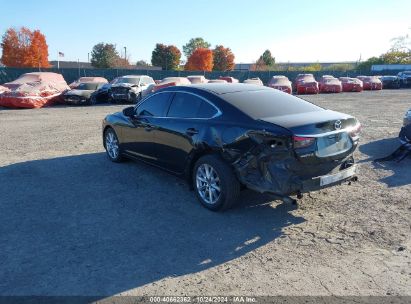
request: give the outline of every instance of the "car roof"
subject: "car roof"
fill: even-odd
[[[252,91],[271,90],[271,88],[265,87],[258,85],[239,83],[205,83],[203,84],[194,84],[190,85],[191,88],[195,88],[210,92],[214,94],[219,95],[238,92]]]

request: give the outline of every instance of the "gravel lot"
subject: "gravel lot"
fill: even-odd
[[[303,97],[321,106],[355,115],[364,125],[362,143],[356,155],[360,168],[359,182],[308,194],[295,206],[275,201],[269,196],[244,190],[238,207],[225,213],[213,213],[201,207],[184,181],[159,170],[140,163],[130,162],[115,164],[107,160],[101,142],[101,120],[106,114],[119,110],[125,106],[58,107],[35,110],[0,110],[0,295],[184,295],[411,295],[411,158],[399,163],[374,164],[371,160],[388,154],[398,146],[397,137],[404,113],[411,105],[411,90],[385,91],[309,96]]]

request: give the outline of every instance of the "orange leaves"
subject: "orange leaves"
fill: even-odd
[[[202,48],[197,48],[188,59],[188,60],[185,66],[185,70],[196,71],[211,71],[213,68],[213,53],[210,49]]]
[[[9,28],[3,36],[1,46],[3,50],[1,60],[3,64],[9,67],[42,67],[44,68],[49,67],[48,58],[48,47],[45,36],[40,31],[36,30],[32,32],[28,28],[22,27],[19,31],[12,28]]]
[[[235,65],[234,63],[234,59],[235,57],[230,48],[226,48],[222,45],[218,45],[213,51],[214,62],[214,66],[213,69],[217,71],[226,71],[233,70]]]

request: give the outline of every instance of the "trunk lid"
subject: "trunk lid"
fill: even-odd
[[[288,129],[294,134],[294,141],[304,142],[298,147],[294,143],[294,150],[298,159],[304,163],[308,163],[312,164],[333,161],[346,158],[354,149],[356,145],[356,140],[349,134],[358,124],[357,120],[352,116],[329,110],[323,111],[318,111],[265,118],[263,120],[283,127]],[[306,141],[303,139],[311,139]]]

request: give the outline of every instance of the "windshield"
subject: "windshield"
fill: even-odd
[[[83,83],[79,84],[76,88],[78,90],[97,90],[99,83]]]
[[[117,79],[119,80],[115,83],[123,83],[138,84],[140,80],[140,78],[139,77],[133,78],[135,77],[131,78],[127,77],[128,78],[123,78]]]
[[[275,117],[293,114],[318,111],[322,111],[323,109],[304,100],[291,95],[283,93],[273,89],[268,90],[248,91],[244,91],[224,94],[222,98],[246,114],[255,119],[261,119],[271,117]]]
[[[289,85],[289,81],[288,78],[284,77],[274,77],[270,80],[270,84],[288,85]]]

